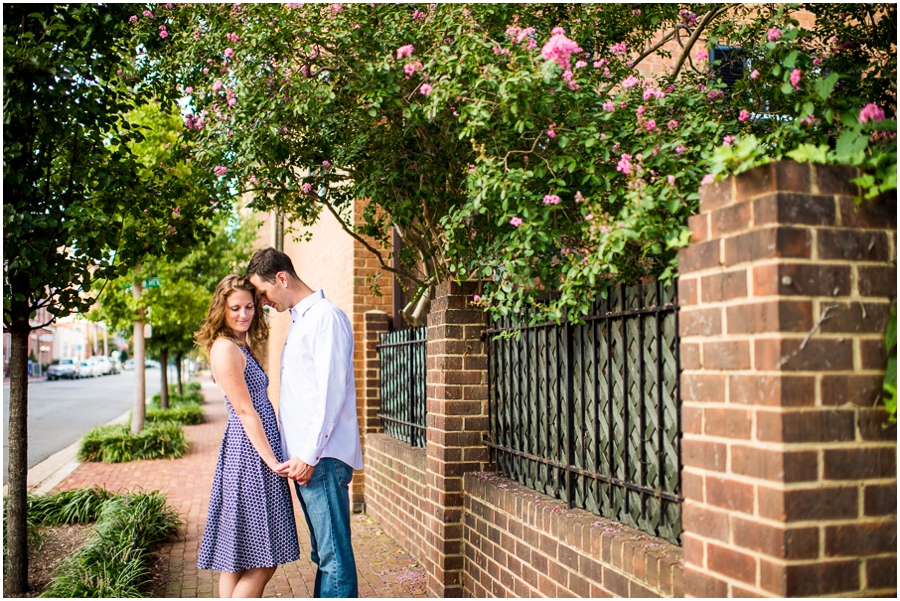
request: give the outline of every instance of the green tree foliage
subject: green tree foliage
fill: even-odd
[[[697,210],[697,188],[717,175],[785,156],[814,161],[800,144],[811,140],[828,148],[824,161],[847,161],[847,148],[855,150],[854,163],[872,169],[872,188],[890,189],[889,167],[896,164],[893,137],[897,62],[890,45],[897,24],[894,5],[810,5],[820,26],[807,32],[793,16],[800,5],[630,4],[270,5],[193,5],[154,10],[154,19],[137,17],[134,27],[147,31],[166,24],[172,43],[158,57],[161,71],[190,96],[189,138],[197,143],[196,168],[223,194],[252,190],[256,209],[284,211],[292,220],[308,224],[324,209],[342,217],[347,230],[374,236],[383,249],[393,225],[402,233],[404,271],[423,289],[448,278],[488,280],[480,302],[496,316],[519,312],[525,305],[544,300],[534,319],[578,317],[600,290],[644,276],[674,276],[677,250],[688,242],[687,217]],[[747,63],[743,80],[730,90],[713,76],[709,51],[717,46],[737,47]],[[654,81],[643,78],[637,68],[652,55],[663,58],[672,68]],[[351,206],[357,198],[368,199],[363,225],[352,230]],[[855,130],[861,110],[870,103],[886,114]],[[679,42],[684,51],[671,57],[657,41]]]
[[[180,216],[172,212],[193,183],[173,176],[165,164],[144,168],[130,149],[144,138],[141,130],[124,121],[124,114],[151,101],[157,91],[145,81],[144,73],[149,66],[145,52],[152,52],[164,41],[158,34],[129,29],[124,5],[59,5],[19,3],[3,5],[4,162],[3,259],[4,328],[13,336],[10,356],[9,511],[7,583],[11,594],[22,594],[27,588],[25,501],[27,442],[27,338],[29,330],[46,325],[30,321],[44,307],[52,319],[88,309],[93,302],[97,283],[124,273],[145,256],[177,255],[205,236],[203,220],[216,206],[192,193],[193,202],[181,205]]]

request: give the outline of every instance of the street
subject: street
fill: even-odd
[[[30,384],[28,394],[28,469],[33,467],[51,455],[78,440],[82,434],[99,425],[118,417],[131,408],[134,388],[134,371],[126,371],[119,374],[76,380],[37,381]],[[3,418],[3,484],[7,483],[8,461],[9,388],[4,385],[3,394],[4,407]],[[160,369],[147,369],[146,374],[146,393],[148,397],[160,391]]]

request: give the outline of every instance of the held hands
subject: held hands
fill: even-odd
[[[298,485],[303,486],[307,485],[312,475],[315,466],[311,466],[305,463],[302,459],[295,457],[288,461],[275,466],[272,470],[280,476],[288,478],[296,481]]]

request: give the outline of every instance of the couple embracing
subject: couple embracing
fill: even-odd
[[[269,247],[253,254],[245,276],[230,274],[217,285],[206,321],[196,336],[197,343],[208,348],[213,377],[224,392],[229,415],[214,478],[205,530],[199,553],[198,568],[220,570],[219,597],[260,597],[278,565],[299,559],[299,551],[289,483],[293,484],[309,528],[312,560],[317,564],[314,597],[358,597],[356,565],[351,545],[349,491],[353,470],[363,466],[357,417],[352,359],[353,333],[347,316],[320,291],[315,292],[298,278],[288,255]],[[259,361],[267,331],[262,306],[289,312],[292,323],[281,355],[278,421],[267,394],[268,378]]]

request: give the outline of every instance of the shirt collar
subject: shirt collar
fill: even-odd
[[[318,290],[305,298],[296,305],[290,310],[300,317],[305,317],[306,312],[317,302],[325,298],[323,290]]]

